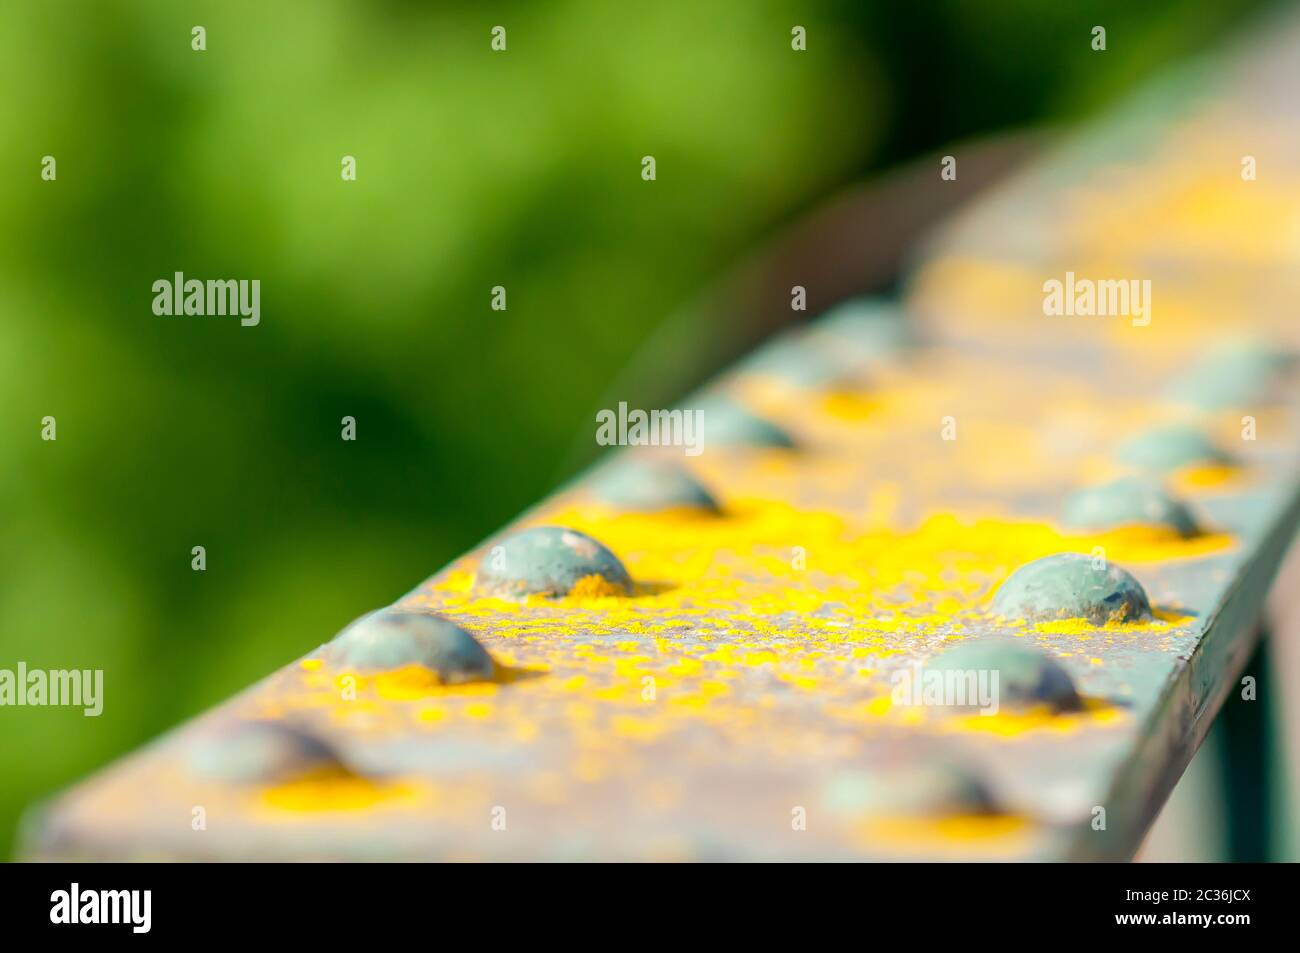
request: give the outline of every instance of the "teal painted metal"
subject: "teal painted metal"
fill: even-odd
[[[616,556],[598,541],[579,531],[562,527],[548,526],[527,529],[511,534],[495,545],[477,570],[476,587],[479,591],[508,598],[519,598],[535,594],[553,597],[566,595],[585,578],[598,577],[622,594],[632,594],[632,583],[626,569]]]
[[[1007,618],[1038,620],[1083,618],[1100,625],[1109,621],[1130,622],[1151,619],[1151,609],[1145,590],[1131,574],[1099,557],[1075,553],[1063,553],[1042,558],[1017,569],[996,593],[993,604],[994,611]]]
[[[334,665],[359,672],[387,671],[411,665],[420,666],[437,675],[441,681],[450,684],[492,679],[494,672],[493,661],[484,648],[468,633],[452,622],[428,614],[387,610],[378,610],[349,625],[321,653]]]
[[[1056,711],[1077,711],[1082,703],[1071,677],[1061,665],[1043,651],[1008,639],[966,640],[940,654],[930,667],[945,673],[996,673],[998,680],[998,699],[1003,704],[1025,707],[1044,704]]]

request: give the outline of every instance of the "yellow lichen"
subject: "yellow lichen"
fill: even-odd
[[[381,783],[335,770],[323,770],[267,788],[261,792],[261,801],[266,806],[280,811],[306,813],[369,810],[384,802],[409,801],[415,797],[415,787],[408,783]]]
[[[572,587],[568,595],[570,599],[579,600],[618,597],[624,594],[623,588],[609,581],[599,574],[589,574],[577,580]]]

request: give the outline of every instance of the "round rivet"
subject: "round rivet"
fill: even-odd
[[[1114,622],[1148,621],[1152,617],[1149,601],[1141,584],[1130,574],[1116,565],[1104,562],[1100,567],[1092,556],[1074,553],[1062,553],[1041,558],[1018,568],[1000,587],[993,600],[993,611],[1002,617],[1038,621],[1072,618],[1082,618],[1099,625]]]
[[[1081,701],[1069,674],[1055,659],[1035,647],[1000,638],[965,640],[948,648],[927,664],[928,668],[942,672],[969,673],[997,673],[997,684],[990,683],[999,706],[1022,707],[1045,704],[1059,711],[1073,711],[1081,708]]]
[[[261,784],[282,782],[316,771],[344,771],[334,750],[322,740],[302,729],[275,721],[250,721],[227,726],[199,740],[189,753],[188,764],[191,773],[206,779],[241,784]]]
[[[1201,430],[1189,425],[1172,425],[1153,429],[1125,441],[1117,450],[1117,458],[1124,464],[1154,473],[1169,472],[1191,464],[1228,464],[1233,459],[1214,445]]]
[[[716,395],[704,399],[695,405],[702,411],[701,426],[702,433],[701,442],[704,447],[711,445],[785,448],[789,449],[795,446],[794,440],[785,430],[773,423],[754,414],[728,397]]]
[[[740,373],[772,378],[797,388],[827,387],[845,383],[853,377],[856,369],[842,350],[837,351],[827,347],[820,347],[809,334],[788,332],[765,344],[739,365]]]
[[[836,306],[817,319],[813,325],[818,338],[846,351],[854,360],[865,361],[888,359],[913,346],[915,342],[913,331],[902,312],[895,306],[882,300],[863,297],[851,299]]]
[[[593,476],[590,484],[593,494],[602,501],[615,506],[629,509],[651,511],[678,508],[699,509],[714,513],[719,511],[718,504],[701,483],[682,466],[668,461],[640,459],[623,459],[605,467]]]
[[[872,770],[847,770],[838,772],[822,787],[821,800],[826,809],[846,814],[866,814],[888,816],[942,816],[997,813],[996,800],[986,785],[971,769],[955,761],[940,758],[923,760],[900,765],[885,765]]]
[[[353,622],[322,650],[322,658],[333,667],[364,673],[392,670],[410,665],[420,665],[436,673],[443,683],[451,684],[492,679],[495,666],[490,655],[470,634],[453,623],[436,615],[392,609],[381,609]]]
[[[1170,396],[1181,403],[1207,410],[1218,410],[1250,404],[1268,387],[1271,379],[1289,364],[1289,356],[1261,343],[1252,341],[1228,342],[1211,356],[1197,362],[1177,378],[1169,388]]]
[[[1195,536],[1199,531],[1194,517],[1186,505],[1172,498],[1158,481],[1128,477],[1078,491],[1067,500],[1063,508],[1062,523],[1069,528],[1087,531],[1104,531],[1132,525],[1164,527],[1184,537]]]
[[[566,596],[582,581],[595,578],[600,588],[631,596],[633,589],[631,578],[618,558],[598,541],[576,530],[550,526],[532,528],[515,533],[492,547],[479,564],[475,586],[481,593],[509,598],[520,598],[534,594],[556,597]]]

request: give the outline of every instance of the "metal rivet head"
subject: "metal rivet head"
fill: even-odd
[[[1115,565],[1085,554],[1063,553],[1041,558],[1020,567],[1000,587],[993,600],[993,612],[1005,618],[1039,621],[1074,618],[1082,618],[1098,625],[1115,622],[1149,621],[1152,617],[1149,601],[1141,584],[1129,573]]]
[[[702,446],[765,447],[790,449],[795,447],[795,441],[783,428],[754,414],[730,398],[715,394],[692,405],[702,411]]]
[[[1269,386],[1278,373],[1286,369],[1291,361],[1290,356],[1260,341],[1237,340],[1225,342],[1210,356],[1198,361],[1172,382],[1168,393],[1175,401],[1205,410],[1219,410],[1253,403]]]
[[[997,704],[1012,707],[1024,707],[1046,704],[1058,711],[1077,711],[1081,706],[1081,699],[1068,672],[1052,657],[1038,648],[1001,638],[966,640],[948,648],[928,664],[928,668],[942,672],[977,673],[997,673],[995,689]]]
[[[1149,472],[1158,473],[1169,472],[1191,464],[1228,464],[1233,462],[1232,458],[1214,445],[1202,431],[1190,425],[1171,425],[1150,430],[1127,440],[1118,448],[1117,457],[1121,463]]]
[[[883,765],[871,770],[838,771],[822,788],[821,801],[827,809],[846,814],[864,814],[888,816],[942,816],[997,813],[998,808],[995,797],[984,782],[972,769],[954,760],[938,757],[896,765]]]
[[[843,385],[854,378],[858,369],[855,362],[843,351],[820,345],[810,334],[788,332],[761,346],[754,354],[739,365],[739,373],[771,378],[793,387],[807,389]]]
[[[612,552],[596,540],[576,530],[554,526],[532,528],[513,534],[490,548],[479,564],[475,586],[480,593],[508,598],[520,598],[535,594],[553,597],[565,596],[594,579],[598,585],[590,588],[595,592],[628,595],[633,593],[632,581],[624,566]]]
[[[453,684],[492,679],[495,669],[492,658],[473,636],[450,621],[431,614],[389,609],[384,609],[369,614],[351,624],[322,650],[322,658],[333,667],[364,673],[391,670],[411,665],[420,665],[436,673],[442,683]]]
[[[312,772],[345,770],[333,749],[321,739],[301,728],[274,721],[251,721],[224,727],[201,740],[189,751],[188,766],[192,773],[206,779],[238,784],[266,784],[283,782]]]
[[[1086,531],[1103,531],[1133,525],[1163,527],[1183,537],[1194,537],[1199,531],[1195,518],[1186,505],[1172,498],[1160,483],[1155,480],[1131,477],[1078,491],[1065,502],[1061,521],[1066,527]]]
[[[599,500],[621,508],[650,511],[678,508],[691,508],[717,513],[720,507],[702,484],[680,465],[666,461],[639,459],[623,459],[605,467],[593,477],[590,485],[593,493]]]
[[[912,327],[898,308],[888,302],[869,298],[855,298],[844,302],[828,311],[814,322],[812,327],[818,339],[830,342],[856,360],[870,362],[890,359],[914,346],[916,342]]]

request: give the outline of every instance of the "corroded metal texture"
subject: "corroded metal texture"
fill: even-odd
[[[437,614],[473,637],[492,657],[491,679],[450,684],[426,664],[355,671],[324,647],[49,804],[27,823],[27,856],[116,858],[597,859],[1123,858],[1131,854],[1249,656],[1265,593],[1296,527],[1300,484],[1300,393],[1289,367],[1300,288],[1300,32],[1287,23],[1254,40],[1250,56],[1231,56],[1163,82],[955,221],[916,258],[901,309],[916,333],[903,333],[884,305],[844,310],[778,342],[682,408],[704,408],[701,454],[670,447],[627,449],[618,464],[675,473],[667,490],[582,479],[397,602],[404,612]],[[1061,514],[1079,494],[1129,478],[1157,482],[1150,520],[1126,497],[1122,517],[1085,530]],[[930,673],[1007,676],[997,710],[929,692]],[[1079,281],[1151,281],[1122,314],[1088,315]],[[541,525],[576,531],[560,565],[536,566],[517,533]],[[1065,552],[1086,561],[1052,561],[993,598],[1018,567]],[[1077,292],[1064,315],[1044,302],[1053,280]],[[1259,177],[1245,178],[1245,156],[1257,158]],[[267,738],[268,722],[292,729]]]

